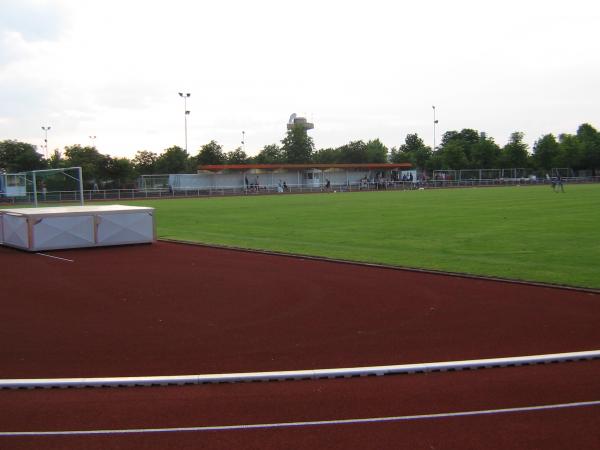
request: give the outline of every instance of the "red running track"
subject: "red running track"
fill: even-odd
[[[440,275],[179,244],[160,242],[148,245],[50,252],[57,259],[0,247],[0,265],[2,272],[0,378],[91,377],[194,374],[328,368],[442,361],[590,350],[600,348],[600,294]]]
[[[455,372],[344,379],[146,388],[65,389],[0,392],[0,432],[17,431],[82,430],[183,427],[272,423],[341,419],[369,418],[521,407],[600,400],[600,360],[551,365]],[[0,448],[48,450],[69,448],[102,449],[260,449],[265,450],[285,448],[312,449],[452,449],[596,449],[600,447],[600,405],[575,408],[506,413],[501,414],[361,424],[313,425],[300,428],[177,432],[160,434],[12,437],[0,436]]]

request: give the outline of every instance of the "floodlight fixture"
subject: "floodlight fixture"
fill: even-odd
[[[48,132],[51,128],[51,126],[42,126],[41,128],[45,133],[44,145],[45,149],[45,157],[47,160],[48,156]]]
[[[191,95],[190,93],[186,93],[178,92],[178,95],[184,99],[184,120],[185,142],[185,149],[187,153],[188,148],[187,137],[187,117],[190,113],[190,112],[187,108],[187,100]]]

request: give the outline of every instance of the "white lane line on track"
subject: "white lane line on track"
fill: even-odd
[[[295,427],[338,425],[407,421],[461,417],[539,411],[581,407],[600,406],[600,400],[593,401],[544,405],[496,409],[414,415],[368,418],[311,421],[256,424],[250,424],[168,428],[93,430],[49,431],[11,432],[0,432],[0,437],[33,436],[56,436],[61,435],[66,436],[89,435],[114,435],[156,433],[191,432],[244,430],[253,429],[269,429]]]
[[[74,262],[74,260],[63,258],[46,254],[37,252],[36,255],[44,256],[49,258],[56,259],[69,262]]]

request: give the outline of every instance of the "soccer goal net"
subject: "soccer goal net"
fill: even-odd
[[[36,170],[12,174],[2,174],[2,187],[1,194],[4,198],[12,203],[30,203],[37,207],[40,202],[47,203],[78,203],[82,206],[84,202],[83,189],[83,181],[81,167],[70,167],[66,168]]]
[[[573,171],[571,168],[552,168],[551,170],[551,174],[549,174],[553,177],[559,176],[559,175],[563,178],[569,178],[574,176]]]
[[[141,175],[138,181],[138,185],[140,189],[145,190],[150,190],[169,189],[169,174],[157,174],[155,175]]]
[[[457,181],[458,179],[459,171],[455,170],[434,170],[433,173],[433,179],[436,181],[442,181],[446,182],[453,181]]]

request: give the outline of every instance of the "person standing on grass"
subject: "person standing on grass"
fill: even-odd
[[[558,172],[557,174],[555,188],[555,192],[559,192],[558,191],[559,186],[562,193],[566,192],[564,190],[563,181],[561,176]]]

